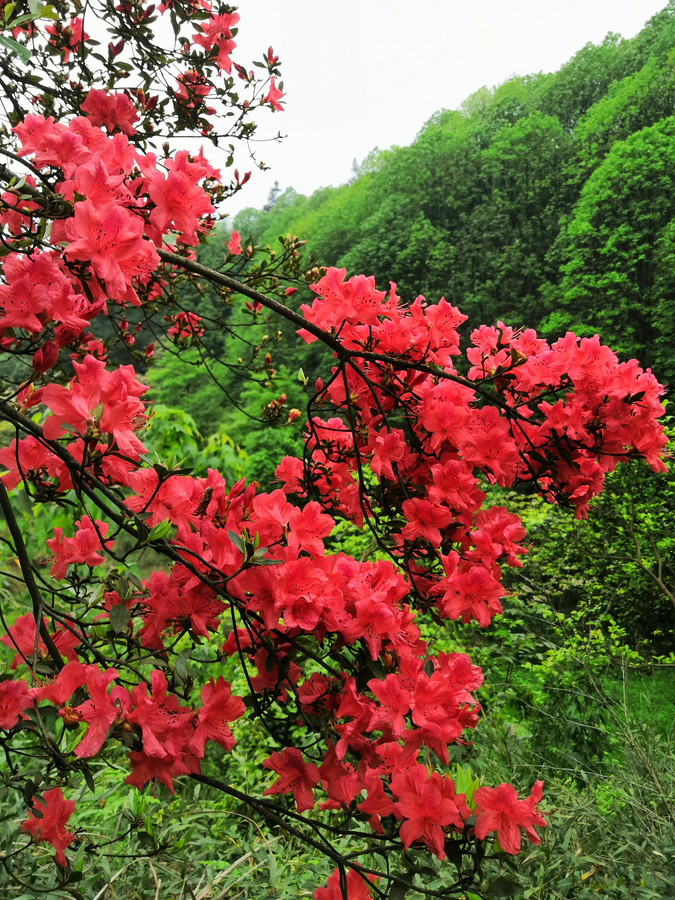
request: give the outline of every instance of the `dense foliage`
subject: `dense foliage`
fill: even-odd
[[[640,668],[646,655],[622,640],[631,615],[607,620],[596,594],[573,602],[572,630],[544,594],[559,587],[545,545],[532,556],[518,597],[507,592],[529,551],[523,522],[569,535],[568,514],[583,522],[609,481],[605,520],[591,518],[580,552],[598,566],[597,542],[672,605],[668,491],[651,479],[664,475],[663,386],[634,359],[623,363],[597,336],[546,341],[529,329],[473,323],[464,352],[460,330],[467,317],[444,299],[429,303],[412,288],[414,276],[426,290],[455,257],[420,209],[406,238],[404,194],[390,192],[387,209],[367,206],[367,192],[388,169],[373,157],[362,180],[363,232],[344,244],[345,258],[362,244],[403,286],[378,291],[375,279],[316,264],[292,230],[273,249],[261,234],[218,233],[213,221],[218,205],[248,180],[237,173],[227,186],[202,149],[180,147],[189,135],[219,143],[251,137],[255,107],[282,111],[279,60],[270,47],[257,64],[262,78],[232,60],[239,14],[231,7],[173,0],[160,6],[176,40],[156,27],[155,6],[42,4],[5,4],[0,60],[4,121],[0,307],[2,552],[0,734],[3,810],[0,885],[7,896],[137,896],[314,895],[315,900],[499,896],[615,891],[648,897],[673,881],[667,870],[670,769],[660,770],[610,696],[609,664]],[[517,865],[522,839],[541,844],[543,773],[569,771],[568,782],[553,781],[561,799],[585,788],[590,776],[635,764],[648,774],[646,794],[629,796],[651,828],[648,865],[630,840],[609,865],[575,848],[573,864],[550,858],[562,826],[560,809],[549,808],[546,846]],[[579,93],[558,91],[561,118],[542,108],[504,128],[487,98],[475,97],[449,131],[463,162],[504,187],[504,158],[544,153],[549,132],[562,147]],[[593,221],[637,151],[629,141],[584,214]],[[657,122],[647,136],[661,192],[667,179],[668,124]],[[567,262],[566,275],[591,289],[590,238],[580,213],[575,232],[588,267]],[[464,152],[461,122],[484,127],[480,157]],[[105,57],[89,34],[105,20],[113,38]],[[510,744],[530,726],[531,747],[517,755]],[[407,242],[409,272],[400,276],[397,240]],[[486,233],[500,224],[485,208],[475,224]],[[651,202],[641,217],[653,228],[664,208]],[[402,180],[412,163],[398,158],[393,169]],[[152,375],[156,406],[137,369]],[[614,734],[623,735],[630,753],[618,754]],[[527,618],[541,620],[534,632],[520,630]],[[470,644],[492,680],[466,654]],[[656,630],[642,627],[654,654]],[[562,849],[577,839],[566,826]]]
[[[417,294],[450,297],[469,318],[470,327],[500,319],[513,326],[532,326],[550,340],[570,330],[587,335],[597,333],[618,352],[637,357],[667,382],[675,376],[671,334],[675,322],[672,237],[675,208],[673,173],[673,104],[675,97],[675,6],[671,1],[632,40],[609,34],[600,45],[588,44],[557,72],[514,77],[495,89],[481,89],[457,110],[436,112],[410,146],[373,152],[356,170],[351,184],[322,189],[307,198],[288,188],[268,211],[245,210],[236,217],[237,230],[261,243],[275,244],[278,234],[301,234],[323,263],[374,274],[378,282],[395,281],[403,298],[411,302]]]

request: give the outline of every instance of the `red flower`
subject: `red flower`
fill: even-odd
[[[319,809],[337,809],[341,807],[348,808],[351,802],[359,793],[363,786],[361,780],[350,763],[345,763],[337,757],[333,743],[327,742],[328,749],[323,762],[319,769],[322,786],[328,795],[330,799],[320,804]]]
[[[523,800],[519,800],[515,789],[511,784],[503,783],[495,788],[481,787],[476,790],[473,798],[476,805],[475,811],[478,815],[475,828],[476,837],[482,840],[491,832],[496,831],[501,849],[510,854],[517,854],[520,850],[521,837],[519,827],[522,827],[531,843],[537,844],[541,842],[532,825],[546,826],[546,822],[536,811],[536,803],[540,801],[542,796],[543,781],[536,781],[530,796]]]
[[[142,683],[133,688],[131,696],[135,707],[127,717],[132,724],[137,724],[142,730],[143,752],[145,756],[161,760],[174,755],[174,751],[185,739],[185,727],[192,718],[191,708],[179,706],[178,698],[174,694],[167,695],[168,684],[164,673],[155,669],[151,674],[152,695],[148,698],[146,682]]]
[[[502,612],[500,598],[506,594],[501,582],[495,579],[490,571],[481,565],[460,564],[460,570],[455,569],[457,562],[457,554],[453,550],[449,555],[441,557],[447,577],[442,578],[432,590],[432,594],[442,594],[439,606],[445,615],[453,619],[460,619],[465,624],[474,618],[482,628],[488,625],[494,615]]]
[[[98,127],[105,126],[108,132],[113,132],[116,127],[125,134],[130,136],[136,133],[133,123],[138,119],[138,114],[130,98],[122,92],[109,92],[91,88],[81,106],[81,110],[87,114],[92,124]]]
[[[80,17],[71,18],[69,25],[64,28],[61,22],[56,25],[47,25],[44,30],[51,36],[48,40],[49,44],[63,51],[64,55],[63,60],[64,64],[68,63],[71,55],[71,51],[77,51],[83,41],[87,41],[90,36],[83,31],[83,22]]]
[[[432,852],[441,860],[445,858],[444,844],[445,838],[443,827],[451,824],[461,831],[463,827],[463,815],[468,818],[469,812],[465,805],[464,795],[455,796],[453,780],[446,776],[442,778],[436,771],[429,774],[424,766],[418,766],[407,773],[395,776],[392,780],[392,791],[400,798],[395,806],[396,815],[405,819],[399,830],[399,836],[407,849],[416,840],[421,838]]]
[[[304,762],[301,752],[295,748],[284,748],[281,753],[275,752],[263,762],[263,766],[276,772],[280,776],[274,784],[264,792],[265,796],[273,794],[292,792],[295,800],[298,813],[314,808],[314,798],[312,789],[320,782],[320,773],[316,765]]]
[[[368,682],[368,686],[379,701],[380,705],[373,714],[367,730],[382,730],[383,725],[390,729],[396,737],[400,737],[406,728],[405,715],[410,710],[412,698],[412,692],[403,686],[400,674],[389,674],[383,680],[372,679]]]
[[[372,895],[368,888],[367,883],[355,870],[350,869],[346,875],[347,900],[371,900]],[[320,887],[315,890],[314,895],[314,900],[344,900],[345,895],[342,892],[340,884],[340,874],[338,869],[336,868],[328,879],[326,887]],[[371,880],[373,876],[368,876]]]
[[[113,202],[97,210],[89,199],[75,204],[73,219],[68,220],[67,233],[70,242],[65,251],[66,257],[71,260],[89,261],[94,271],[104,282],[109,296],[120,300],[127,299],[135,305],[139,302],[131,285],[132,278],[150,273],[158,266],[159,260],[154,246],[143,238],[143,220]]]
[[[235,744],[235,740],[229,727],[226,723],[241,717],[245,711],[245,706],[241,697],[231,695],[231,685],[220,675],[215,683],[212,678],[202,689],[200,695],[204,705],[198,712],[196,729],[194,737],[190,740],[190,748],[198,758],[204,755],[204,745],[207,740],[215,741],[228,751],[232,749]]]
[[[79,687],[85,684],[87,676],[86,668],[77,660],[72,660],[61,669],[54,681],[50,681],[42,687],[31,688],[31,697],[39,701],[45,700],[57,706],[63,705]]]
[[[23,710],[32,705],[32,702],[26,682],[19,680],[6,680],[0,683],[0,728],[4,730],[10,730],[22,719],[28,718],[23,715]]]
[[[91,355],[86,355],[82,363],[72,363],[77,375],[69,382],[69,388],[53,383],[48,384],[33,395],[35,402],[43,402],[53,413],[44,423],[44,436],[51,440],[61,437],[66,423],[84,436],[89,428],[113,435],[121,452],[131,456],[146,453],[146,448],[133,433],[144,425],[144,403],[139,398],[148,389],[139,383],[131,366],[120,366],[116,371],[108,372],[104,362],[96,359]]]
[[[279,101],[285,94],[276,88],[274,76],[270,80],[270,89],[268,93],[265,97],[262,102],[270,105],[274,111],[285,111],[282,105]]]
[[[12,649],[18,650],[9,667],[14,670],[25,658],[31,661],[34,653],[36,628],[33,615],[29,613],[16,619],[14,625],[9,628],[9,633],[0,637],[0,642]],[[77,657],[73,648],[80,643],[76,635],[59,627],[50,635],[58,652],[70,660],[76,661]],[[38,659],[47,659],[49,654],[42,639],[38,637],[37,646]],[[48,623],[43,619],[46,627]]]
[[[396,481],[397,477],[394,473],[393,464],[401,464],[412,455],[408,449],[404,433],[401,429],[394,428],[389,431],[384,427],[377,433],[373,433],[369,447],[374,453],[370,464],[373,472],[380,477],[384,477],[391,481]]]
[[[207,174],[207,169],[195,162],[190,162],[187,151],[178,151],[175,160],[167,159],[164,164],[169,171],[166,177],[158,172],[149,182],[148,193],[155,206],[150,216],[150,222],[164,234],[172,225],[172,230],[180,233],[182,242],[195,247],[198,243],[197,231],[199,227],[199,220],[215,211],[205,191],[197,182]]]
[[[229,57],[236,44],[231,40],[232,36],[231,28],[240,20],[237,13],[228,13],[215,16],[211,15],[210,20],[199,23],[202,32],[193,34],[193,43],[201,45],[208,54],[214,46],[218,49],[217,62],[219,70],[224,71],[229,75],[231,71],[231,61]]]
[[[324,556],[324,550],[323,538],[329,536],[335,524],[334,520],[329,516],[322,513],[322,508],[318,502],[309,501],[302,510],[293,509],[289,518],[290,532],[288,536],[288,546],[295,552],[302,550],[312,556]]]
[[[89,726],[85,735],[74,750],[75,755],[79,757],[91,757],[99,751],[106,738],[109,728],[118,717],[121,710],[115,702],[114,693],[121,697],[126,693],[123,688],[113,689],[112,694],[108,694],[107,690],[109,683],[117,677],[117,671],[113,668],[101,672],[96,665],[88,665],[86,669],[86,685],[91,698],[79,705],[74,711],[82,721],[86,722]]]
[[[23,440],[17,441],[13,439],[9,446],[0,449],[0,465],[10,470],[0,477],[8,491],[15,487],[23,478],[41,478],[50,473],[58,463],[58,459],[32,436],[29,436]]]
[[[229,242],[227,242],[227,249],[230,254],[235,255],[239,255],[242,253],[241,246],[241,236],[237,231],[233,230],[231,234],[231,238]]]
[[[379,773],[371,769],[367,769],[364,776],[367,790],[367,796],[366,800],[357,805],[360,810],[371,815],[369,825],[379,834],[383,834],[383,828],[381,824],[381,817],[390,815],[394,809],[394,805],[391,800],[384,792],[383,784]]]
[[[407,522],[402,531],[403,539],[414,540],[419,537],[427,540],[435,547],[441,546],[441,536],[440,529],[446,528],[452,519],[452,513],[446,508],[425,499],[413,498],[403,502],[402,509]]]
[[[63,867],[67,865],[64,851],[74,839],[74,834],[65,830],[64,826],[76,808],[73,800],[65,800],[60,788],[55,788],[43,793],[45,803],[34,802],[33,809],[43,813],[41,818],[36,818],[32,811],[27,821],[22,824],[21,829],[31,834],[35,842],[45,841],[52,844],[56,851],[56,862]]]
[[[104,557],[97,551],[113,542],[104,540],[108,530],[108,524],[97,519],[95,528],[88,516],[83,516],[81,520],[76,521],[77,532],[73,538],[63,538],[61,528],[54,528],[55,537],[46,541],[46,544],[55,556],[50,572],[52,576],[58,579],[65,578],[69,564],[86,564],[93,567],[99,565],[104,562]]]

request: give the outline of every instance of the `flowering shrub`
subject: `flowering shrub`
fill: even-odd
[[[518,517],[501,506],[486,507],[481,483],[528,484],[583,517],[607,474],[625,459],[640,458],[662,471],[661,385],[634,360],[623,363],[596,338],[565,337],[550,346],[529,330],[482,326],[471,334],[466,377],[456,369],[463,315],[445,300],[405,302],[367,277],[335,269],[307,273],[316,299],[295,312],[273,296],[292,296],[281,276],[299,274],[298,242],[288,237],[284,269],[247,269],[235,258],[241,280],[197,263],[194,248],[212,229],[217,203],[244,184],[237,175],[229,190],[203,153],[166,147],[163,161],[147,147],[161,127],[171,139],[194,130],[215,141],[219,102],[237,114],[233,137],[247,137],[254,103],[235,94],[232,67],[260,104],[282,112],[277,56],[265,54],[265,84],[231,60],[238,16],[231,7],[173,1],[158,7],[184,37],[170,69],[150,54],[141,88],[114,90],[128,38],[147,48],[155,7],[124,3],[114,9],[121,43],[111,44],[107,60],[88,51],[82,20],[62,18],[44,30],[36,14],[18,16],[9,45],[61,64],[54,97],[46,98],[25,74],[11,129],[15,145],[0,173],[7,183],[0,210],[3,282],[0,286],[0,344],[4,358],[30,359],[28,375],[0,400],[0,415],[17,433],[1,454],[0,501],[31,612],[4,624],[11,672],[0,684],[0,722],[9,789],[22,792],[29,809],[22,831],[55,847],[62,887],[77,879],[66,854],[78,835],[65,829],[76,804],[65,798],[82,778],[93,781],[86,763],[96,756],[122,768],[127,786],[175,791],[175,778],[188,778],[249,803],[252,814],[321,850],[336,868],[316,898],[394,896],[413,883],[363,860],[416,848],[456,865],[456,879],[443,895],[456,896],[475,884],[485,854],[518,854],[522,836],[539,843],[541,781],[522,799],[510,784],[459,787],[449,769],[449,747],[465,742],[479,721],[481,672],[464,653],[432,653],[419,628],[425,617],[489,623],[503,608],[502,567],[520,567],[526,535]],[[134,366],[113,364],[94,324],[105,313],[166,310],[166,338],[178,349],[200,344],[205,322],[191,310],[177,309],[177,285],[186,280],[210,282],[229,296],[241,295],[254,316],[265,308],[292,321],[305,342],[321,342],[334,359],[330,378],[307,389],[305,457],[279,460],[276,490],[226,479],[213,468],[203,478],[149,457],[144,441],[152,409]],[[253,795],[201,770],[209,744],[231,754],[246,716],[258,720],[269,732],[270,748]],[[78,519],[48,540],[50,575],[34,572],[15,508],[22,491],[48,506],[77,509]],[[371,531],[381,552],[376,561],[354,559],[330,545],[339,518]],[[202,682],[188,674],[186,661],[199,643],[208,653]],[[245,696],[235,695],[222,670],[228,657],[238,660]],[[43,794],[21,767],[26,751],[41,760]],[[148,546],[164,560],[140,579],[133,567]],[[355,834],[369,849],[346,851],[336,840]],[[227,258],[243,257],[239,235],[232,231]],[[85,61],[93,55],[111,77],[91,73]],[[131,348],[126,317],[119,341]],[[158,77],[172,85],[153,94]],[[415,891],[438,895],[417,881]],[[271,356],[262,368],[272,378]]]

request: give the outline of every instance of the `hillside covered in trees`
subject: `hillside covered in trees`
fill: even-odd
[[[411,146],[372,151],[345,186],[321,188],[307,198],[291,188],[273,194],[263,210],[247,209],[219,226],[216,235],[198,249],[201,262],[220,267],[233,226],[242,236],[242,245],[268,246],[280,254],[279,236],[298,235],[317,265],[346,267],[348,274],[373,274],[380,289],[393,280],[404,302],[422,293],[433,303],[442,295],[469,317],[462,334],[483,322],[533,327],[550,341],[570,330],[585,336],[597,333],[624,358],[636,357],[666,384],[675,374],[675,186],[675,5],[673,0],[630,40],[610,33],[600,45],[588,44],[557,72],[513,77],[495,89],[481,88],[456,110],[439,110],[422,128]],[[196,356],[192,370],[169,353],[158,352],[150,376],[156,397],[169,407],[182,406],[205,436],[221,430],[254,457],[256,473],[271,479],[279,454],[301,448],[299,419],[292,428],[267,428],[286,421],[270,403],[285,392],[287,409],[304,405],[296,374],[301,367],[311,379],[323,374],[316,347],[297,341],[291,326],[271,316],[252,318],[246,309],[224,308],[211,287],[184,297],[184,307],[213,320],[217,327],[206,340],[213,353],[207,378]],[[311,302],[313,294],[301,281],[290,304]],[[253,354],[261,364],[255,379],[238,364]],[[247,344],[231,336],[229,326],[249,323]],[[223,403],[221,386],[244,411]],[[242,270],[251,268],[256,255],[240,257]],[[262,360],[269,351],[273,362],[265,368]]]
[[[441,110],[423,125],[413,145],[374,152],[357,168],[352,183],[302,196],[289,187],[268,211],[248,209],[236,216],[235,228],[258,243],[275,243],[278,235],[291,231],[306,240],[322,265],[346,266],[348,273],[373,274],[380,288],[395,280],[403,300],[411,300],[420,292],[433,299],[443,295],[470,317],[467,326],[500,319],[514,326],[529,325],[550,339],[572,328],[587,335],[598,331],[603,341],[653,367],[660,379],[673,378],[672,330],[675,326],[675,5],[671,2],[630,41],[610,33],[600,45],[587,44],[556,73],[516,76],[494,89],[483,88],[468,98],[458,110]]]

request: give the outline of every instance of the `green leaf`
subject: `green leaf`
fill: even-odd
[[[243,536],[239,535],[235,532],[231,530],[228,530],[228,535],[235,546],[242,554],[242,556],[245,556],[245,542]]]
[[[17,42],[14,38],[0,34],[0,44],[14,53],[20,58],[22,62],[27,63],[31,58],[31,51],[26,47]]]
[[[150,531],[148,537],[148,541],[159,540],[167,536],[173,527],[170,519],[166,519],[153,527]]]
[[[522,892],[522,885],[518,882],[512,879],[500,876],[487,887],[485,892],[488,896],[497,897],[515,897]]]
[[[84,779],[89,789],[92,793],[95,793],[95,785],[92,774],[88,768],[84,768],[83,773]]]
[[[277,559],[269,559],[257,556],[257,550],[248,562],[250,565],[257,566],[262,566],[279,565],[283,563],[283,560]]]
[[[464,768],[458,764],[456,764],[453,775],[456,793],[465,795],[467,803],[471,803],[476,789],[479,787],[480,781],[479,777],[473,775],[470,767]]]
[[[130,620],[130,613],[127,607],[123,604],[116,604],[110,609],[109,617],[110,625],[113,631],[117,634],[123,633],[126,630]]]
[[[388,895],[389,900],[404,900],[407,893],[411,888],[411,883],[398,880],[393,882]]]
[[[32,779],[28,779],[25,784],[23,790],[23,798],[26,803],[30,804],[36,789],[36,786]]]
[[[187,661],[192,653],[191,649],[188,649],[181,652],[176,658],[174,662],[174,674],[183,684],[187,679]]]

